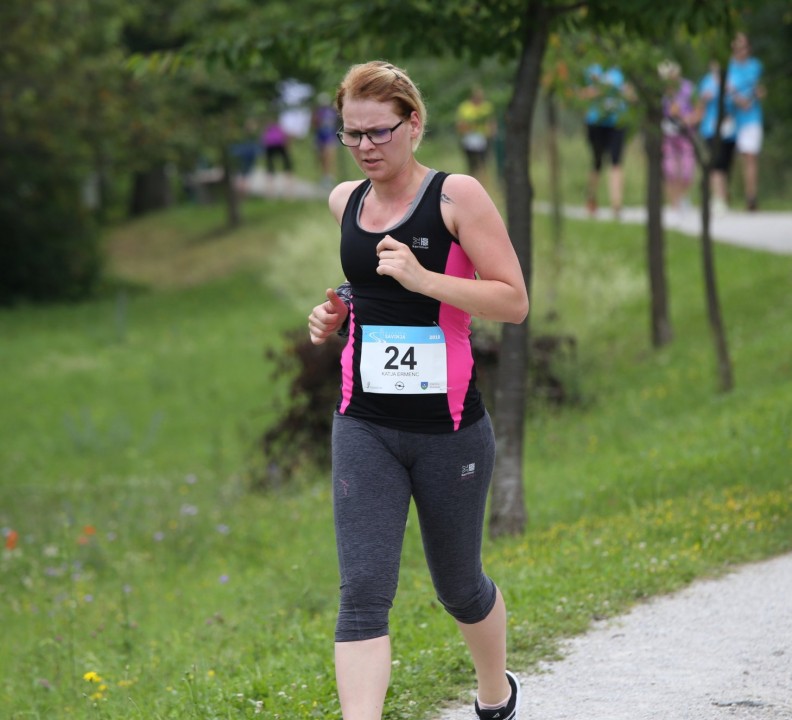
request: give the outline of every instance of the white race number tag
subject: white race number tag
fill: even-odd
[[[426,394],[447,392],[446,346],[443,332],[439,327],[385,326],[363,325],[360,373],[364,392],[391,394]]]

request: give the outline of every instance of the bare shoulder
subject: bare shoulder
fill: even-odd
[[[330,193],[328,200],[328,204],[332,214],[340,224],[344,210],[351,194],[364,180],[355,180],[342,182],[335,186]]]
[[[459,204],[463,205],[471,201],[482,198],[488,197],[485,189],[477,179],[469,175],[461,174],[449,174],[443,184],[443,192],[442,199],[443,203]]]
[[[442,188],[441,201],[441,211],[447,227],[456,237],[461,239],[461,235],[464,228],[474,224],[494,222],[493,217],[499,218],[497,210],[494,203],[486,190],[476,178],[463,174],[451,174],[446,178]]]

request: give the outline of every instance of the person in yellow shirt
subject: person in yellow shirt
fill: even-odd
[[[491,102],[485,99],[483,89],[479,86],[474,86],[471,91],[470,97],[462,102],[457,109],[456,124],[461,146],[466,156],[469,174],[477,178],[482,184],[486,185],[487,171],[487,164],[490,148],[497,129],[495,110]]]

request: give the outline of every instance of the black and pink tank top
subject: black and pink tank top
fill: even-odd
[[[470,340],[470,315],[457,308],[403,288],[395,279],[377,274],[376,244],[387,234],[408,245],[423,267],[435,272],[473,279],[476,271],[456,239],[446,227],[440,209],[442,187],[447,173],[430,171],[410,208],[399,224],[380,232],[370,232],[360,227],[359,216],[363,201],[371,186],[367,179],[353,191],[343,214],[341,226],[341,265],[351,288],[348,341],[342,353],[342,381],[338,412],[399,430],[428,433],[454,432],[479,420],[484,414],[484,404],[475,383],[476,375]]]

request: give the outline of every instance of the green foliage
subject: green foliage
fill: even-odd
[[[78,300],[89,296],[98,283],[101,269],[99,234],[93,218],[82,202],[80,179],[72,168],[63,166],[48,149],[30,144],[4,147],[0,144],[3,162],[0,166],[0,225],[3,229],[0,241],[0,304],[11,304],[18,301]]]
[[[0,24],[4,29],[3,50],[0,54],[0,76],[4,77],[0,107],[0,155],[4,158],[0,171],[0,207],[2,283],[0,302],[7,303],[19,299],[45,300],[82,298],[94,288],[101,266],[95,222],[83,203],[82,189],[90,174],[92,154],[99,153],[99,142],[90,131],[107,116],[99,100],[107,73],[107,60],[99,57],[113,36],[114,19],[110,17],[108,3],[81,1],[66,3],[38,0],[28,3],[11,0],[0,7]]]
[[[776,144],[777,150],[763,153],[762,168],[767,180],[764,187],[788,188],[792,179],[788,159],[792,153],[792,126],[785,120],[792,115],[792,72],[789,49],[792,45],[792,11],[788,3],[778,0],[760,2],[752,13],[746,14],[743,26],[751,41],[753,54],[763,62],[767,96],[763,101],[766,133]]]
[[[223,216],[219,208],[183,208],[115,228],[107,243],[114,274],[137,287],[122,286],[116,296],[77,305],[20,308],[0,312],[4,372],[0,380],[0,532],[0,603],[5,621],[0,671],[0,705],[12,720],[35,717],[159,720],[166,718],[339,718],[332,667],[332,637],[338,585],[328,476],[306,469],[296,487],[268,494],[250,493],[246,469],[257,438],[289,391],[286,379],[273,386],[266,351],[279,347],[285,329],[303,327],[311,299],[338,279],[336,230],[324,203],[259,202],[246,206],[247,224],[234,233],[219,233]],[[507,595],[511,663],[519,669],[557,653],[558,641],[645,598],[746,561],[792,549],[792,487],[789,473],[792,339],[787,298],[792,259],[721,245],[716,248],[724,311],[734,355],[737,389],[724,397],[714,392],[697,241],[671,233],[668,260],[676,341],[657,353],[647,347],[643,227],[567,221],[556,320],[546,319],[553,251],[547,221],[537,216],[537,266],[532,305],[537,333],[569,333],[579,338],[577,371],[582,403],[567,409],[535,401],[528,412],[525,487],[531,524],[523,537],[485,544],[485,566]],[[466,699],[475,679],[455,625],[435,600],[422,553],[416,517],[410,516],[393,622],[393,687],[385,705],[387,720],[430,718],[438,700]]]

